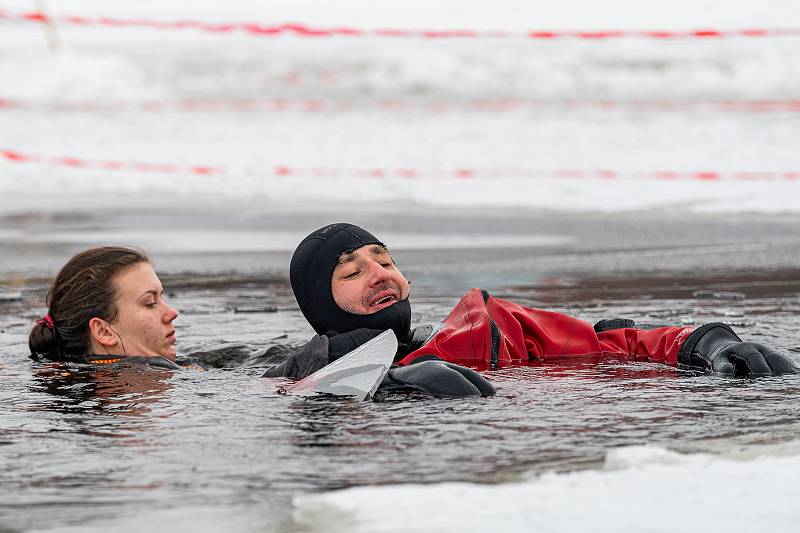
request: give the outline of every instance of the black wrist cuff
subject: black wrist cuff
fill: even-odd
[[[719,335],[723,337],[732,336],[736,342],[741,342],[741,340],[731,327],[724,323],[716,322],[702,325],[692,332],[683,343],[679,349],[678,356],[678,363],[685,366],[705,368],[705,364],[696,360],[692,355],[695,351],[695,349],[702,339],[713,330],[720,330],[715,332],[715,336]]]
[[[596,333],[617,329],[632,328],[636,327],[635,321],[631,319],[621,318],[614,318],[610,319],[604,319],[599,321],[594,324],[593,328]]]

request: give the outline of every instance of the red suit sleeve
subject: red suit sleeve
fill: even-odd
[[[613,359],[657,362],[677,366],[679,347],[693,329],[686,327],[666,327],[649,330],[623,328],[596,333],[591,324],[568,315],[530,308],[490,296],[487,292],[479,289],[471,289],[462,298],[445,319],[436,333],[420,348],[413,351],[397,362],[401,365],[406,365],[421,357],[434,356],[457,364],[480,368],[495,368],[539,362]]]

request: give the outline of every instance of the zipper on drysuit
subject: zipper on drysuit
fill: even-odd
[[[491,343],[490,366],[492,369],[496,369],[498,365],[500,338],[500,332],[498,327],[494,321],[490,317],[489,322],[491,337]],[[488,292],[484,289],[481,289],[481,293],[483,298],[484,304],[486,305],[490,296]]]

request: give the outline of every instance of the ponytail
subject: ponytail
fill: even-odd
[[[57,334],[54,322],[48,313],[42,319],[38,320],[29,335],[29,346],[32,356],[39,355],[43,355],[51,359],[58,359],[59,349]]]

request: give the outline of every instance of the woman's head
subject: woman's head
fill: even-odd
[[[164,356],[171,359],[175,357],[173,321],[178,313],[163,300],[163,288],[151,265],[149,257],[143,251],[122,247],[101,247],[84,251],[71,258],[58,274],[47,296],[48,312],[44,319],[37,321],[29,336],[29,346],[32,354],[41,354],[55,360],[81,360],[88,354]]]

